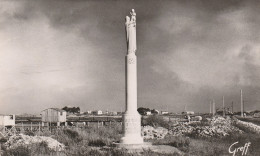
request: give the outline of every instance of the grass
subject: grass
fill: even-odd
[[[154,146],[155,145],[167,145],[175,147],[184,152],[188,152],[189,151],[190,139],[190,138],[183,136],[173,136],[167,135],[164,139],[156,140],[152,140]]]

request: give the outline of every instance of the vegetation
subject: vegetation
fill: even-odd
[[[169,128],[169,124],[168,121],[167,121],[161,116],[155,115],[151,115],[145,118],[143,116],[142,121],[142,126],[147,126],[147,125],[155,127],[160,127]]]
[[[188,152],[189,151],[190,139],[190,138],[182,136],[171,136],[169,135],[164,138],[166,139],[156,140],[152,140],[154,146],[155,145],[169,145],[177,148],[184,152]]]
[[[151,110],[149,108],[145,108],[141,107],[136,110],[140,113],[138,114],[145,115],[146,115],[147,112]]]
[[[67,112],[75,114],[76,113],[80,113],[80,108],[78,107],[69,107],[65,106],[65,107],[61,109],[64,110]]]
[[[121,125],[116,123],[112,126],[98,127],[87,127],[80,129],[60,129],[55,131],[42,133],[37,132],[29,135],[42,135],[51,137],[66,145],[65,151],[59,152],[50,150],[45,142],[38,143],[31,146],[20,146],[12,149],[8,149],[2,144],[7,140],[1,139],[2,145],[1,149],[3,151],[2,155],[7,156],[20,156],[43,155],[68,156],[72,155],[79,156],[87,155],[100,156],[134,156],[139,154],[137,153],[129,153],[124,149],[111,148],[113,147],[113,143],[119,141],[122,136],[122,130]],[[154,139],[150,140],[145,140],[153,143],[153,145],[166,145],[175,147],[187,155],[205,156],[226,155],[231,155],[228,153],[228,149],[231,144],[238,141],[238,147],[244,146],[248,142],[252,142],[247,153],[248,156],[258,155],[260,152],[259,144],[260,140],[260,134],[253,134],[246,131],[242,134],[233,133],[228,136],[220,138],[214,137],[210,137],[176,136],[172,136],[168,134],[164,139],[158,140]],[[166,122],[161,117],[157,116],[150,116],[143,120],[147,125],[158,126],[168,126]],[[179,155],[173,152],[173,154],[157,153],[150,150],[145,150],[140,154],[145,156],[170,155]],[[205,120],[205,123],[201,123],[201,125],[207,124]]]

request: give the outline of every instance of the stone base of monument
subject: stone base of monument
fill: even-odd
[[[123,115],[123,133],[124,133],[122,138],[120,139],[120,143],[125,144],[143,144],[143,137],[141,135],[141,118],[140,114],[136,111],[131,112],[127,111]]]
[[[150,150],[157,153],[170,154],[184,155],[184,153],[175,147],[167,145],[152,145],[152,143],[150,142],[145,142],[142,144],[128,144],[116,143],[112,144],[117,148],[122,149],[128,149],[126,150],[130,153],[139,153],[144,151],[145,150]]]
[[[144,142],[140,144],[130,144],[118,143],[114,143],[114,146],[118,148],[122,148],[126,149],[130,151],[136,151],[134,152],[139,151],[140,151],[144,149],[148,149],[152,147],[152,143],[148,142]]]

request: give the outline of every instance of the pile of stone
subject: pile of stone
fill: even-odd
[[[232,121],[229,117],[225,118],[221,117],[214,117],[210,120],[211,119],[208,120],[209,124],[207,125],[194,124],[186,123],[180,123],[172,128],[169,132],[170,134],[175,136],[182,135],[195,135],[207,137],[211,137],[216,136],[220,137],[229,135],[230,133],[235,132],[241,133],[243,132],[236,127],[232,125]]]
[[[236,124],[240,126],[244,127],[256,133],[260,134],[260,126],[254,124],[250,122],[240,121],[242,120],[236,120]]]
[[[162,127],[159,127],[155,128],[151,126],[146,126],[142,127],[142,132],[141,132],[144,139],[162,139],[164,138],[167,133],[168,135],[168,130]]]
[[[221,117],[213,117],[210,123],[210,126],[205,126],[203,130],[201,131],[200,135],[203,136],[209,137],[214,136],[226,136],[233,132],[237,133],[241,133],[243,132],[236,127],[232,125],[232,121],[230,117],[225,118]]]
[[[63,151],[65,147],[64,145],[60,143],[56,140],[50,137],[40,136],[30,136],[22,134],[18,134],[20,135],[15,135],[11,136],[5,144],[6,147],[10,149],[20,146],[25,146],[32,145],[36,143],[40,143],[45,142],[50,150],[59,151]]]
[[[188,123],[177,123],[179,124],[175,124],[169,131],[169,135],[170,134],[174,136],[184,135],[191,134],[195,132],[196,132],[196,131],[195,127],[192,126]]]

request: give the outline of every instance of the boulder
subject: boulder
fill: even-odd
[[[151,126],[144,126],[142,129],[142,135],[144,139],[162,139],[164,138],[167,133],[168,135],[168,130],[162,127],[159,127],[155,128]]]
[[[60,143],[56,140],[50,137],[40,136],[30,136],[22,134],[18,134],[20,135],[15,135],[11,136],[5,144],[5,146],[9,148],[10,149],[23,145],[30,145],[32,144],[44,142],[47,143],[49,149],[56,151],[63,151],[65,147],[64,145]]]

